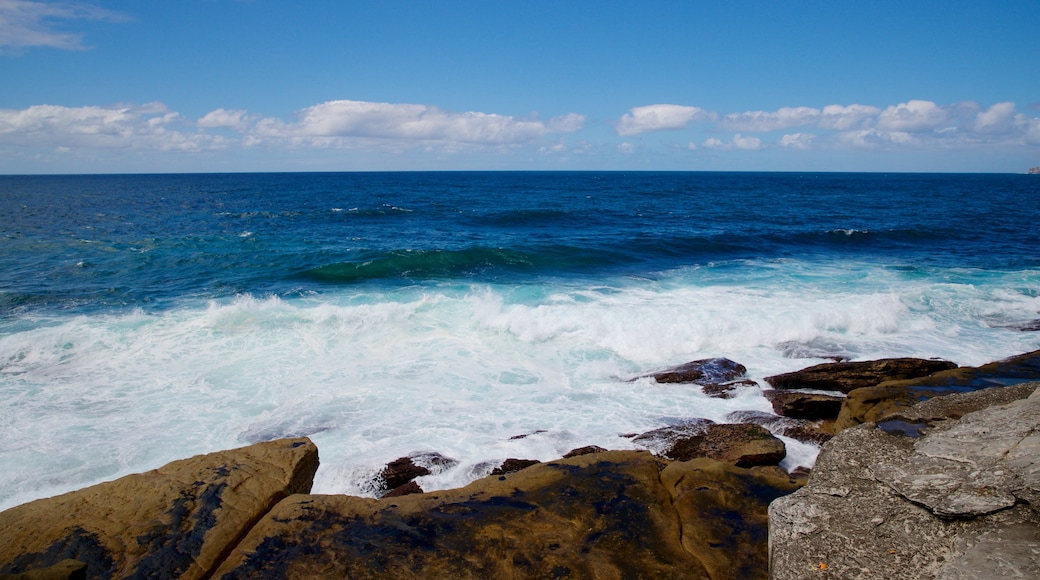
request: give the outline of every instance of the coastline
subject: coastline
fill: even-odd
[[[51,567],[59,575],[77,558],[91,577],[122,577],[147,568],[170,577],[257,577],[350,571],[372,577],[476,577],[507,572],[523,577],[614,574],[658,575],[681,570],[683,577],[767,577],[770,557],[791,564],[791,579],[805,572],[806,562],[781,557],[775,518],[766,517],[771,501],[782,497],[787,514],[804,514],[802,499],[823,475],[782,472],[770,463],[739,466],[745,455],[722,455],[716,442],[697,447],[699,456],[680,456],[677,447],[658,447],[657,452],[588,450],[570,457],[489,476],[464,488],[375,499],[308,495],[318,463],[318,450],[307,438],[281,440],[175,462],[160,469],[0,511],[0,573],[17,574]],[[838,433],[823,450],[843,449],[848,439],[867,437],[906,452],[933,435],[951,432],[962,421],[988,409],[998,423],[1028,398],[1040,377],[1040,350],[978,367],[958,367],[849,389],[833,428]],[[1023,515],[1007,526],[1026,534],[1036,523],[1036,496],[1027,494],[1011,503]],[[822,459],[821,473],[847,477],[861,468],[834,467],[849,450]],[[832,552],[816,569],[842,570],[842,558]],[[713,360],[690,379],[709,384],[704,372],[725,366]],[[978,542],[966,537],[958,553],[972,554]],[[811,533],[826,540],[828,530],[817,520]],[[742,388],[727,374],[714,384]],[[876,403],[851,409],[850,401]],[[853,445],[856,454],[873,445]],[[1000,531],[1000,520],[985,525]]]

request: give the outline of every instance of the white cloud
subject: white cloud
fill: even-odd
[[[0,110],[0,144],[22,146],[108,149],[113,148],[127,148],[168,151],[174,150],[195,151],[223,146],[226,140],[218,136],[209,136],[176,128],[180,122],[180,115],[170,111],[160,103],[150,103],[140,106],[88,107],[69,107],[49,105],[37,105],[21,110]]]
[[[618,151],[622,153],[629,154],[633,153],[635,150],[635,145],[630,142],[621,142],[617,147]]]
[[[278,119],[262,119],[257,122],[251,136],[255,140],[288,139],[298,144],[308,143],[315,146],[324,147],[342,144],[343,139],[366,139],[396,140],[409,142],[426,141],[497,145],[526,143],[550,133],[570,133],[581,129],[586,119],[583,115],[571,114],[551,119],[547,122],[479,112],[452,113],[427,105],[386,103],[346,100],[335,100],[302,109],[297,123],[286,123]]]
[[[947,111],[930,101],[918,100],[911,100],[906,103],[887,107],[878,117],[877,128],[884,131],[891,131],[916,133],[932,131],[946,127],[950,124],[951,118]]]
[[[689,123],[705,121],[714,119],[714,115],[698,107],[694,107],[670,104],[656,104],[632,108],[630,112],[623,115],[616,125],[617,134],[623,136],[635,135],[643,133],[664,130],[685,128]]]
[[[819,118],[821,113],[818,109],[808,107],[783,107],[774,112],[760,111],[749,111],[742,113],[732,113],[724,116],[720,124],[723,129],[734,131],[767,132],[801,126],[813,125]]]
[[[985,111],[978,113],[975,119],[974,126],[974,130],[981,133],[1006,133],[1012,128],[1015,122],[1015,104],[1012,102],[1004,102],[993,105]]]
[[[123,16],[111,11],[78,2],[43,2],[27,0],[0,0],[0,52],[13,49],[17,50],[33,47],[49,47],[70,50],[83,50],[87,48],[83,43],[83,34],[62,32],[54,28],[54,20],[96,20],[119,21],[126,20]]]
[[[793,149],[805,150],[811,148],[811,147],[816,135],[809,133],[796,133],[792,134],[784,134],[778,142],[781,147]]]
[[[876,107],[853,104],[848,106],[830,105],[824,107],[818,125],[822,129],[843,131],[853,129],[864,128],[875,120],[881,110]]]
[[[229,110],[221,108],[210,112],[198,120],[197,125],[203,128],[218,128],[225,127],[234,129],[241,132],[247,131],[254,119],[244,110]]]
[[[732,143],[734,148],[745,150],[756,150],[761,148],[762,144],[761,138],[753,137],[744,137],[738,133],[734,135]]]

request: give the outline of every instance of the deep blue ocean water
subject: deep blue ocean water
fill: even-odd
[[[459,460],[457,467],[422,481],[425,489],[458,485],[480,476],[505,457],[552,459],[577,446],[631,447],[619,435],[694,417],[724,421],[733,410],[770,410],[758,390],[727,400],[707,398],[695,387],[626,382],[641,371],[721,355],[745,364],[753,380],[841,356],[862,359],[892,356],[938,357],[973,365],[1040,348],[1040,333],[1027,331],[1040,317],[1040,177],[1027,175],[788,173],[434,172],[184,175],[0,176],[0,508],[150,468],[180,457],[282,436],[311,435],[323,454],[315,491],[371,494],[370,478],[386,462],[411,452],[436,451]],[[788,467],[811,462],[816,450],[791,442]]]

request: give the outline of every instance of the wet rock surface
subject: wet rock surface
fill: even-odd
[[[782,416],[809,420],[824,419],[835,419],[839,414],[845,397],[841,396],[818,393],[808,393],[799,391],[774,390],[762,392],[772,405],[775,413]]]
[[[910,358],[892,358],[870,361],[825,363],[794,372],[766,377],[766,381],[775,389],[808,389],[848,393],[854,389],[874,386],[885,381],[923,377],[942,371],[956,368],[956,364],[948,361]]]
[[[694,383],[704,386],[720,385],[741,379],[746,374],[746,369],[743,365],[726,358],[712,358],[693,361],[641,376],[636,378],[650,377],[659,383]]]
[[[933,399],[923,409],[908,412],[907,421],[927,417],[930,428],[917,439],[889,434],[869,422],[843,431],[823,447],[807,486],[793,494],[779,499],[770,506],[770,542],[772,578],[799,579],[823,573],[835,578],[947,578],[1040,577],[1040,389],[1040,383],[1029,383],[1006,393],[1003,386],[961,395],[955,400],[942,403]],[[949,416],[940,416],[944,407],[952,411]]]
[[[661,428],[636,436],[632,441],[668,459],[685,461],[700,457],[705,457],[742,467],[777,465],[787,455],[784,443],[761,426],[749,423],[729,424],[718,424],[705,420]]]
[[[929,376],[915,379],[886,381],[873,387],[865,387],[849,392],[836,421],[835,430],[839,431],[866,422],[879,422],[892,415],[897,414],[931,398],[960,393],[967,393],[993,387],[1002,387],[1030,381],[1040,380],[1040,351],[1035,351],[977,367],[962,367],[939,372]]]
[[[54,566],[70,558],[85,564],[87,578],[154,577],[205,578],[248,529],[278,501],[290,495],[309,491],[318,462],[317,448],[306,438],[274,441],[178,461],[146,473],[132,475],[70,493],[17,506],[0,513],[0,574],[15,574]]]
[[[774,468],[741,469],[704,458],[688,462],[665,462],[644,451],[609,451],[538,464],[512,474],[482,479],[464,488],[390,499],[375,500],[344,496],[295,496],[281,503],[255,527],[215,574],[215,578],[300,577],[401,578],[653,578],[766,578],[766,504],[799,484]]]

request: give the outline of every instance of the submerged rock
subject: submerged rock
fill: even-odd
[[[776,465],[786,457],[786,448],[783,442],[775,437],[765,428],[752,424],[717,424],[703,420],[696,423],[661,428],[636,436],[633,441],[669,459],[685,461],[700,457],[706,457],[741,467]]]
[[[811,420],[822,419],[836,419],[840,411],[845,397],[818,393],[808,393],[799,391],[774,390],[762,392],[771,403],[775,412],[781,416]]]
[[[892,358],[872,361],[824,363],[801,370],[768,377],[765,380],[776,389],[805,389],[848,392],[858,388],[875,386],[885,381],[903,379],[909,379],[926,376],[942,371],[956,368],[955,364],[949,361],[908,358]]]
[[[504,460],[500,466],[492,470],[490,475],[494,476],[498,476],[516,472],[541,462],[537,460],[509,458]]]
[[[68,558],[85,563],[87,578],[138,577],[206,578],[247,529],[281,499],[292,494],[309,492],[318,462],[317,448],[306,438],[273,441],[173,462],[153,471],[128,476],[55,497],[38,500],[0,512],[0,574],[11,574],[53,566]]]
[[[726,358],[712,358],[693,361],[673,367],[641,376],[636,378],[652,377],[657,383],[694,383],[704,386],[728,383],[743,377],[747,369],[742,365]]]
[[[382,492],[390,492],[398,489],[419,477],[441,472],[457,464],[456,460],[444,456],[438,453],[416,453],[409,456],[399,458],[387,464],[377,477],[376,488]]]

